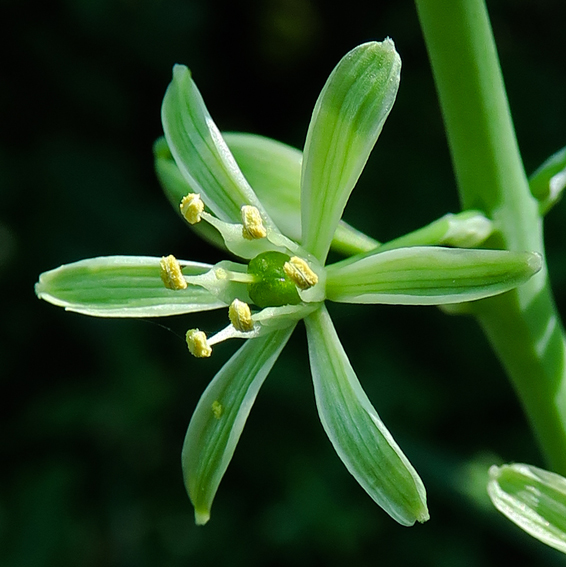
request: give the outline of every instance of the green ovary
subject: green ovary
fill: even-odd
[[[277,307],[287,305],[298,305],[301,301],[294,282],[288,277],[284,270],[284,265],[291,259],[288,255],[278,252],[273,251],[260,254],[250,261],[248,267],[248,272],[256,277],[258,281],[248,285],[248,292],[251,299],[257,306],[262,308],[269,307]]]

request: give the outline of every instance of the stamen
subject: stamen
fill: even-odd
[[[195,224],[201,221],[201,215],[204,210],[204,203],[198,193],[190,193],[181,199],[180,210],[184,218],[191,224]]]
[[[229,318],[235,329],[241,332],[249,332],[253,330],[254,326],[252,319],[250,308],[248,304],[237,299],[235,299],[229,307]]]
[[[220,419],[223,413],[223,407],[219,401],[215,400],[212,404],[211,407],[214,418],[218,420]]]
[[[223,268],[216,268],[214,271],[215,275],[218,280],[227,280],[232,282],[236,282],[249,284],[257,281],[257,277],[252,274],[242,272],[230,271]]]
[[[186,340],[189,350],[193,356],[200,358],[211,357],[212,349],[208,343],[206,334],[198,329],[189,329],[186,334]]]
[[[161,258],[160,265],[160,276],[166,288],[174,290],[187,289],[187,283],[182,273],[180,265],[176,258],[172,255]]]
[[[226,269],[220,268],[216,268],[214,271],[216,278],[220,280],[224,280],[229,279],[228,273]]]
[[[259,211],[255,206],[245,205],[241,209],[241,214],[243,226],[242,233],[243,237],[248,240],[260,239],[266,237],[267,233]]]
[[[285,273],[295,284],[299,289],[304,290],[309,289],[318,283],[318,276],[310,267],[306,261],[301,258],[294,256],[289,259],[283,266]]]

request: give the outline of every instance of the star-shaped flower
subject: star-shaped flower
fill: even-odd
[[[197,328],[187,331],[187,343],[194,356],[210,357],[214,344],[231,337],[247,340],[217,374],[202,395],[188,427],[182,455],[185,482],[199,524],[207,523],[215,494],[230,461],[258,391],[300,319],[305,321],[316,402],[322,425],[342,461],[367,493],[401,525],[428,520],[425,490],[421,479],[391,436],[361,386],[343,349],[324,302],[452,305],[486,297],[517,287],[541,268],[538,254],[448,248],[421,244],[476,245],[491,231],[490,222],[478,213],[451,214],[422,229],[383,246],[340,222],[344,208],[393,105],[399,83],[401,62],[391,39],[360,45],[345,56],[331,74],[315,106],[303,153],[258,136],[233,134],[223,137],[213,122],[187,67],[177,65],[164,99],[162,114],[165,139],[156,143],[157,171],[168,196],[175,201],[186,220],[210,239],[221,244],[246,263],[226,261],[213,265],[177,260],[172,256],[160,258],[114,256],[84,260],[43,273],[35,289],[39,297],[75,312],[104,317],[139,317],[173,315],[229,307],[230,325],[210,338]],[[344,252],[361,252],[343,261],[325,266],[331,243]]]

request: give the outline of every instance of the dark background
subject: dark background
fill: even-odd
[[[153,171],[151,145],[161,133],[160,104],[175,62],[188,64],[219,128],[260,133],[302,148],[313,104],[330,70],[349,49],[364,41],[392,36],[404,62],[398,99],[344,218],[380,240],[394,238],[459,207],[430,70],[413,4],[405,0],[335,3],[312,0],[215,1],[201,0],[60,0],[44,3],[22,0],[0,2],[2,33],[0,188],[1,383],[0,560],[1,567],[70,566],[168,567],[187,566],[383,565],[453,567],[561,564],[563,556],[522,534],[486,505],[483,483],[487,465],[504,460],[542,464],[511,387],[473,320],[446,316],[434,307],[330,306],[337,329],[367,394],[426,483],[432,520],[410,529],[398,526],[365,495],[341,464],[318,423],[310,381],[303,328],[299,327],[261,392],[215,502],[209,525],[196,528],[181,478],[180,453],[185,430],[201,391],[237,345],[219,345],[210,361],[191,359],[181,338],[188,327],[219,329],[226,313],[142,321],[101,320],[72,314],[37,300],[32,290],[39,273],[70,261],[107,254],[164,255],[212,261],[220,257],[188,231],[162,195]],[[566,61],[563,42],[566,12],[561,0],[507,0],[489,3],[521,149],[529,173],[566,142]],[[559,308],[564,311],[566,296],[566,205],[562,202],[547,218],[548,257]]]

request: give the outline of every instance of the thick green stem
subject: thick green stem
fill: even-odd
[[[486,6],[483,0],[415,0],[430,59],[441,105],[452,158],[463,208],[479,209],[494,221],[499,236],[490,240],[488,244],[514,250],[529,250],[544,253],[541,218],[538,213],[538,203],[531,195],[518,148]],[[564,333],[553,303],[545,265],[540,273],[515,291],[474,304],[474,312],[511,379],[519,396],[550,467],[566,475],[566,398],[565,345]]]

